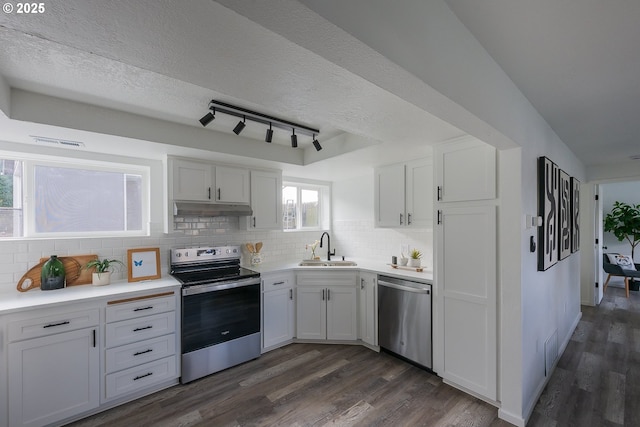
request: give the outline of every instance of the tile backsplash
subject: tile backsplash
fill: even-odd
[[[149,237],[17,240],[0,241],[0,291],[12,290],[23,275],[42,258],[55,254],[61,256],[96,253],[99,257],[114,258],[126,262],[127,248],[159,247],[161,251],[162,274],[168,274],[169,265],[168,258],[169,248],[204,245],[243,245],[247,242],[262,241],[264,245],[262,250],[264,262],[293,259],[301,259],[309,256],[310,252],[305,250],[305,245],[319,239],[322,233],[318,231],[298,232],[241,230],[238,217],[175,217],[175,231],[169,234],[155,232]],[[355,220],[351,221],[335,221],[331,233],[331,246],[336,249],[336,255],[351,258],[365,258],[389,263],[392,255],[400,256],[400,246],[404,244],[420,249],[424,254],[423,265],[429,269],[432,265],[432,231],[418,230],[375,229],[372,221]],[[126,279],[126,268],[113,274],[114,280]],[[324,257],[325,248],[315,253]]]

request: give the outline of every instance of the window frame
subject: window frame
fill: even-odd
[[[77,238],[141,237],[150,236],[150,211],[151,207],[150,192],[150,181],[151,171],[149,166],[137,164],[94,160],[90,160],[82,158],[41,155],[30,155],[23,153],[8,152],[0,151],[0,158],[21,161],[23,166],[22,189],[22,198],[23,224],[22,235],[3,238],[0,241],[4,241],[24,239]],[[53,167],[82,170],[128,174],[141,176],[142,181],[141,198],[141,222],[142,226],[140,230],[63,232],[36,232],[35,170],[37,166]]]
[[[283,232],[327,231],[330,231],[331,217],[330,219],[331,205],[331,184],[327,182],[300,179],[296,178],[283,178],[282,187],[295,187],[297,200],[296,209],[296,228],[292,229],[285,229],[284,220],[282,226]],[[303,190],[318,191],[318,226],[306,227],[302,227],[302,196],[301,194]],[[283,217],[285,208],[284,193],[281,202],[283,209]]]

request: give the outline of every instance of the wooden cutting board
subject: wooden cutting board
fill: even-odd
[[[97,254],[89,254],[87,255],[82,255],[64,256],[58,257],[63,263],[65,270],[67,287],[72,286],[88,284],[92,282],[92,274],[95,268],[85,269],[84,266],[91,260],[98,259]],[[41,272],[44,264],[50,258],[41,258],[39,264],[31,268],[20,280],[17,285],[17,290],[21,292],[25,292],[32,289],[41,287]]]

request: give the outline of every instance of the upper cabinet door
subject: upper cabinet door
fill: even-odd
[[[395,164],[376,168],[374,172],[375,178],[374,190],[375,222],[376,227],[397,227],[405,224],[405,164]]]
[[[433,163],[431,158],[426,158],[407,163],[406,168],[406,225],[419,228],[428,227],[432,227],[433,223]]]
[[[280,173],[273,172],[251,171],[251,206],[254,214],[249,219],[249,228],[258,229],[282,229],[282,178]]]
[[[249,170],[235,167],[215,166],[215,178],[216,188],[214,201],[220,203],[237,203],[248,204],[250,200],[250,177]]]
[[[172,166],[173,177],[172,181],[173,187],[173,200],[198,201],[211,201],[213,196],[211,193],[213,185],[213,166],[210,164],[191,161],[178,159],[173,159],[173,168]]]
[[[459,141],[437,145],[435,149],[437,184],[437,200],[441,202],[450,202],[496,199],[496,152],[495,148],[478,140],[466,138]]]

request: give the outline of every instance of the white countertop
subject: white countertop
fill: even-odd
[[[415,280],[426,283],[433,284],[433,271],[425,269],[421,272],[414,271],[397,268],[392,268],[389,264],[363,259],[353,259],[349,258],[348,261],[353,261],[358,264],[355,266],[299,266],[300,260],[279,261],[264,263],[256,265],[245,265],[245,267],[257,272],[266,274],[278,271],[293,270],[299,271],[312,270],[352,270],[365,271],[404,279]]]
[[[115,296],[134,292],[160,290],[168,288],[181,286],[179,282],[171,276],[167,276],[160,279],[136,282],[131,283],[124,281],[115,282],[104,286],[94,286],[90,284],[67,287],[62,289],[43,291],[39,289],[35,289],[25,292],[20,292],[15,289],[12,291],[5,291],[0,294],[0,314],[6,314],[15,311],[65,303],[76,302],[88,299]]]

